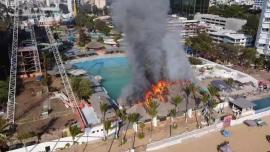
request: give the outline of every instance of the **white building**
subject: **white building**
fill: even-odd
[[[214,25],[224,27],[222,28],[227,29],[237,31],[241,30],[243,25],[245,25],[247,22],[247,20],[240,19],[234,18],[227,18],[221,17],[217,15],[209,14],[203,14],[197,13],[196,15],[195,13],[194,19],[197,20],[205,22],[205,23]]]
[[[196,36],[201,32],[206,32],[208,27],[206,24],[201,22],[197,20],[187,20],[187,18],[181,17],[175,16],[177,15],[173,15],[168,18],[167,30],[172,32],[176,32],[180,34],[182,38],[186,38]]]
[[[234,4],[241,5],[254,5],[255,1],[256,0],[234,0]]]
[[[262,11],[259,25],[257,33],[256,41],[256,45],[257,51],[258,53],[263,54],[270,55],[270,0],[265,0]]]
[[[208,35],[212,38],[215,43],[225,43],[235,45],[239,45],[245,47],[250,47],[252,46],[252,42],[253,40],[252,36],[247,35],[238,33],[235,31],[231,30],[227,30],[219,28],[215,28],[217,29],[209,29]]]
[[[262,9],[264,1],[265,0],[255,0],[254,4],[253,5],[253,9]]]

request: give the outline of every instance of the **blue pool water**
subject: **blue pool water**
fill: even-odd
[[[252,101],[252,104],[253,102],[256,106],[255,105],[254,110],[258,110],[270,107],[270,97],[266,98],[258,100]]]
[[[131,72],[129,64],[128,66],[128,61],[126,57],[113,57],[111,58],[97,59],[95,60],[82,62],[74,64],[76,66],[75,67],[86,70],[89,74],[94,75],[100,75],[102,76],[104,80],[102,84],[108,92],[109,96],[115,100],[120,96],[121,91],[125,85],[127,85],[131,78]]]

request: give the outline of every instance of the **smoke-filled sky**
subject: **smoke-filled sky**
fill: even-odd
[[[182,47],[179,42],[179,33],[166,32],[167,20],[167,15],[169,8],[169,0],[116,0],[113,5],[113,20],[118,29],[125,34],[124,40],[127,44],[126,50],[129,63],[131,65],[133,74],[133,79],[127,87],[123,89],[121,97],[120,104],[124,104],[128,103],[131,104],[143,99],[145,92],[151,88],[151,85],[161,80],[168,80],[172,81],[179,80],[192,80],[193,78],[191,67],[184,52]]]

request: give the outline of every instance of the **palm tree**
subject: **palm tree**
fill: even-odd
[[[139,116],[139,114],[137,113],[131,113],[129,114],[128,114],[127,118],[128,122],[124,136],[122,140],[122,142],[125,142],[126,140],[126,134],[128,129],[130,125],[130,123],[135,124],[133,123],[138,122]],[[134,130],[134,132],[137,132],[137,130]]]
[[[105,120],[103,124],[104,124],[104,133],[105,137],[104,135],[105,139],[106,140],[107,140],[108,132],[109,134],[109,129],[111,129],[111,123],[113,123],[109,120]]]
[[[102,114],[102,121],[105,128],[105,120],[106,112],[108,111],[109,107],[109,105],[107,103],[103,102],[101,103],[100,104],[100,110]],[[104,136],[106,140],[106,134],[104,130]]]
[[[176,97],[172,98],[171,102],[175,107],[175,111],[179,105],[182,101],[183,100],[181,96],[174,96]]]
[[[216,97],[219,99],[219,95],[220,96],[217,88],[214,86],[210,84],[209,84],[207,88],[209,92],[209,93],[211,96],[211,98]]]
[[[145,124],[143,121],[141,124],[140,122],[141,133],[139,133],[139,138],[141,138],[141,140],[144,136],[144,132]]]
[[[203,93],[202,96],[201,100],[204,104],[204,115],[207,120],[208,125],[210,125],[211,121],[216,118],[213,117],[214,110],[213,110],[217,103],[217,101],[213,98],[212,98],[210,94],[206,93]]]
[[[189,102],[189,98],[191,90],[190,89],[190,85],[187,85],[184,89],[184,91],[186,95],[186,105],[185,118],[186,124],[187,122],[187,115]]]
[[[197,125],[197,129],[198,128],[200,127],[197,116],[197,109],[198,109],[200,104],[200,100],[196,97],[196,92],[197,94],[198,88],[194,85],[196,84],[192,83],[189,85],[190,92],[192,93],[195,103],[196,107],[195,112],[195,117]]]
[[[171,131],[172,125],[171,125],[172,123],[174,128],[175,127],[177,126],[175,122],[174,123],[174,119],[176,116],[176,109],[175,108],[170,111],[171,123],[169,126],[170,126],[170,138],[171,136]]]
[[[155,128],[157,126],[156,122],[158,111],[157,109],[159,105],[157,101],[154,101],[152,100],[148,102],[148,106],[145,106],[145,109],[147,113],[151,116],[151,127],[150,132],[151,130],[150,139],[151,140],[152,140],[152,136],[153,126],[153,124]]]
[[[75,138],[79,133],[80,135],[81,131],[80,127],[79,127],[75,125],[76,126],[70,126],[69,129],[71,135],[73,140],[73,145],[75,142]]]
[[[118,118],[117,122],[118,121],[117,123],[118,127],[117,134],[117,138],[119,138],[120,134],[119,136],[122,125],[121,122],[124,122],[127,118],[127,116],[126,109],[118,109],[116,110],[116,114]]]
[[[132,123],[134,131],[133,141],[132,148],[133,150],[134,148],[135,139],[136,135],[137,131],[138,131],[137,126],[139,119],[140,115],[137,113],[132,113],[132,114],[128,116],[128,120]]]

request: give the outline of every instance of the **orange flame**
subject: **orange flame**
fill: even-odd
[[[146,93],[144,99],[144,104],[147,106],[150,104],[148,103],[155,99],[162,102],[166,102],[168,93],[168,87],[174,83],[170,82],[162,80],[157,83],[158,84],[152,85],[152,88],[148,91]]]

